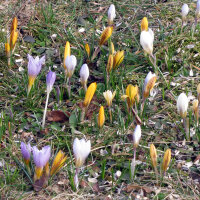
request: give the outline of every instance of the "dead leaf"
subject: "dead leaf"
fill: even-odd
[[[42,190],[42,188],[46,187],[48,183],[48,177],[44,176],[42,176],[38,181],[37,179],[33,185],[35,191],[40,192],[38,191]]]
[[[44,128],[46,129],[41,130],[41,134],[46,135],[47,135],[49,131],[48,128]]]
[[[85,188],[89,186],[87,182],[86,181],[82,179],[80,182],[80,184],[81,188]]]
[[[147,193],[151,193],[155,191],[149,187],[145,186],[142,186],[130,184],[131,185],[127,185],[126,189],[125,187],[126,192],[130,193],[131,192],[133,191],[142,189],[143,190]]]
[[[62,111],[56,110],[58,111],[53,111],[47,112],[47,120],[51,122],[63,122],[68,121],[69,117],[69,113],[65,113]]]
[[[98,193],[101,192],[100,187],[99,189],[99,185],[100,184],[96,183],[92,185],[93,190]]]

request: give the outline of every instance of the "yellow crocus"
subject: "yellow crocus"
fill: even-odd
[[[111,42],[110,48],[111,54],[114,54],[114,50],[115,51],[113,42]]]
[[[12,31],[16,31],[17,27],[18,21],[16,17],[14,17],[12,22],[11,31],[12,33]]]
[[[106,71],[107,69],[107,73],[110,73],[113,67],[113,56],[114,55],[110,54],[108,60],[107,67]]]
[[[105,119],[104,108],[105,107],[101,106],[99,111],[98,120],[98,124],[99,128],[103,128],[101,127],[104,125]]]
[[[122,50],[123,51],[118,51],[115,55],[113,61],[113,69],[116,69],[122,62],[124,58],[124,51]]]
[[[154,167],[155,170],[157,166],[157,152],[155,147],[154,144],[151,144],[150,147],[150,155],[153,167]]]
[[[156,80],[157,79],[156,74],[151,73],[151,70],[146,77],[145,80],[144,84],[143,97],[146,99],[149,95],[149,94],[153,88],[155,84]]]
[[[67,40],[65,47],[64,56],[64,63],[63,61],[64,65],[64,69],[66,70],[65,60],[67,57],[68,56],[72,55],[71,54],[70,44]]]
[[[90,84],[86,92],[85,97],[84,104],[83,102],[84,107],[88,107],[92,99],[97,87],[97,83],[95,82],[94,82]]]
[[[15,46],[18,36],[18,32],[14,30],[11,32],[10,39],[10,48],[13,50]]]
[[[164,171],[165,173],[167,169],[171,160],[171,149],[167,149],[164,155],[162,166],[163,173]]]
[[[9,43],[5,43],[5,48],[6,56],[9,57],[10,57],[10,44]]]
[[[57,154],[53,162],[50,173],[51,176],[57,173],[63,166],[67,158],[67,155],[66,157],[64,152],[60,150]]]
[[[104,30],[101,35],[99,45],[101,46],[111,37],[113,30],[113,26],[109,26],[105,29]]]
[[[197,121],[198,121],[199,111],[199,102],[196,98],[193,102],[193,109],[194,115]]]
[[[88,43],[85,44],[85,49],[87,53],[88,57],[90,57],[90,47]]]
[[[144,17],[141,22],[141,31],[148,31],[148,21],[147,17]]]

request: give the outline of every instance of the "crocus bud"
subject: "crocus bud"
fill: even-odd
[[[75,164],[77,168],[79,168],[83,165],[91,150],[91,143],[89,139],[87,142],[86,142],[84,138],[80,140],[77,138],[76,137],[73,143],[73,151],[75,159]]]
[[[168,167],[171,160],[171,149],[167,149],[164,155],[162,166],[162,169],[164,173],[166,172]]]
[[[16,17],[14,17],[12,22],[11,31],[10,32],[14,31],[12,30],[16,31],[18,22]]]
[[[31,150],[32,150],[30,143],[28,144],[23,143],[25,142],[21,142],[21,152],[24,159],[25,164],[28,166],[30,161]]]
[[[197,87],[198,100],[200,101],[200,82]]]
[[[51,169],[50,174],[51,176],[57,173],[63,166],[67,158],[68,157],[64,155],[66,154],[64,153],[60,150],[57,154],[55,158],[54,159]]]
[[[151,144],[150,147],[150,155],[153,167],[156,168],[157,166],[157,152],[155,147],[154,144]]]
[[[47,93],[50,93],[53,87],[56,77],[56,73],[51,71],[51,69],[47,75],[46,79],[47,89]]]
[[[45,64],[45,56],[43,56],[40,60],[38,56],[34,59],[31,55],[28,54],[28,72],[29,80],[28,89],[28,93],[29,93],[36,78],[40,71],[43,64]]]
[[[195,13],[197,20],[200,16],[200,0],[198,0],[197,2],[196,11]]]
[[[148,21],[147,17],[144,17],[141,22],[141,31],[148,31]]]
[[[181,11],[182,19],[185,20],[187,15],[188,15],[189,9],[188,5],[186,4],[185,3],[182,7]]]
[[[124,51],[122,50],[123,51],[119,51],[115,54],[113,62],[113,69],[116,69],[122,62],[124,58]]]
[[[199,102],[196,98],[193,102],[193,109],[194,115],[197,121],[198,121],[199,111]]]
[[[65,47],[64,56],[64,68],[66,71],[66,66],[65,61],[68,55],[69,57],[71,54],[70,44],[67,40]]]
[[[143,92],[143,96],[145,100],[149,95],[149,94],[153,88],[155,84],[157,78],[155,73],[154,75],[151,71],[147,74],[147,75],[144,82]]]
[[[103,93],[103,95],[107,103],[108,107],[111,107],[112,103],[113,98],[114,99],[116,92],[115,90],[113,93],[109,90],[107,90],[107,91]]]
[[[105,119],[104,108],[105,107],[101,106],[99,111],[98,120],[98,124],[99,128],[103,128],[101,127],[104,125]]]
[[[115,8],[114,4],[111,4],[108,10],[108,24],[111,25],[113,24],[113,21],[116,16],[115,12]]]
[[[115,51],[114,45],[113,42],[111,42],[110,49],[111,54],[113,55]]]
[[[84,107],[88,107],[93,97],[97,87],[97,83],[95,82],[94,82],[90,84],[86,92],[85,96],[84,103],[83,102]]]
[[[110,38],[112,34],[113,28],[114,27],[110,26],[105,29],[104,30],[101,35],[99,45],[101,46]]]
[[[80,70],[80,79],[81,83],[85,90],[86,91],[87,90],[87,86],[85,85],[87,85],[87,81],[89,76],[89,69],[87,64],[83,64]]]
[[[178,97],[177,102],[177,108],[179,115],[180,113],[181,118],[186,118],[188,105],[188,99],[185,93],[181,93]]]
[[[65,62],[66,70],[65,70],[67,77],[71,78],[72,74],[73,75],[75,68],[77,64],[77,60],[75,56],[73,55],[69,56],[67,56],[65,60]]]
[[[114,55],[110,54],[108,59],[107,68],[106,67],[107,73],[110,73],[113,67],[113,56]]]
[[[50,158],[51,152],[51,148],[50,146],[46,146],[44,147],[40,150],[35,146],[33,148],[33,159],[36,166],[35,169],[34,181],[38,180],[42,176],[43,170],[43,169],[48,162]]]
[[[10,44],[9,43],[5,43],[5,48],[6,56],[9,57],[10,57]]]
[[[14,30],[11,32],[10,39],[10,48],[13,50],[15,46],[18,36],[18,32]]]
[[[141,126],[139,125],[137,125],[133,133],[133,146],[135,150],[137,147],[138,147],[140,139],[141,139]]]
[[[85,44],[85,49],[87,53],[87,56],[90,57],[90,47],[88,43]]]
[[[152,30],[150,29],[147,31],[142,31],[140,35],[140,43],[143,48],[145,52],[146,53],[152,56],[153,56],[153,48],[154,34]]]

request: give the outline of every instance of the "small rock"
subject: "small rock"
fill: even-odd
[[[32,36],[28,35],[23,38],[23,39],[25,42],[34,43],[35,43],[35,40]]]

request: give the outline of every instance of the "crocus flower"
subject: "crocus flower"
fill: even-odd
[[[114,55],[110,54],[108,59],[107,68],[106,70],[108,74],[109,73],[110,73],[113,67],[113,56]]]
[[[112,26],[109,26],[105,29],[104,30],[101,35],[99,45],[101,46],[110,38],[112,34],[113,28]]]
[[[182,18],[182,22],[184,26],[186,24],[185,20],[186,22],[186,18],[189,12],[189,8],[187,4],[184,4],[182,7],[181,12]]]
[[[57,154],[54,160],[51,168],[51,173],[50,171],[51,176],[57,173],[63,166],[67,158],[68,157],[64,155],[66,154],[64,153],[60,150]]]
[[[93,97],[97,87],[97,83],[95,82],[94,82],[90,84],[86,92],[85,97],[84,104],[83,102],[84,107],[88,107]]]
[[[114,4],[111,4],[108,10],[108,23],[109,25],[113,24],[113,21],[116,16],[115,12],[115,8]]]
[[[46,79],[47,89],[47,96],[45,106],[44,114],[43,115],[43,119],[42,126],[44,129],[46,115],[48,103],[50,93],[53,87],[56,77],[56,73],[51,71],[51,69],[47,75]]]
[[[87,82],[89,75],[89,69],[87,64],[83,64],[80,70],[80,77],[81,83],[85,91],[87,91]]]
[[[146,99],[149,95],[149,94],[153,88],[155,84],[157,76],[156,78],[156,74],[154,74],[150,71],[147,75],[144,82],[143,93],[143,98]]]
[[[167,149],[164,155],[162,166],[162,169],[164,173],[166,172],[168,167],[171,160],[171,149]]]
[[[10,38],[10,48],[13,50],[15,46],[18,36],[18,31],[13,30],[11,33]]]
[[[65,60],[66,71],[65,69],[67,77],[70,78],[71,78],[72,74],[73,75],[75,68],[77,64],[77,60],[75,56],[73,55],[69,56],[67,56]]]
[[[30,161],[31,149],[32,149],[30,143],[26,144],[23,142],[21,142],[21,152],[24,159],[25,164],[28,166]]]
[[[148,31],[148,21],[147,17],[144,17],[141,22],[141,31]]]
[[[103,95],[107,103],[108,107],[111,107],[112,103],[113,98],[114,99],[116,92],[115,90],[112,94],[112,91],[108,90],[107,91],[103,93]]]
[[[14,31],[12,30],[16,31],[17,27],[18,21],[16,17],[14,17],[12,22],[11,31],[10,32]]]
[[[88,43],[85,44],[85,49],[87,53],[88,59],[90,56],[90,47]]]
[[[29,93],[36,78],[40,71],[42,66],[45,62],[45,56],[43,56],[40,60],[38,56],[34,59],[31,55],[28,54],[28,72],[29,80],[28,89],[28,93]]]
[[[135,150],[137,147],[138,147],[140,139],[141,139],[141,126],[139,125],[137,125],[133,133],[133,146]]]
[[[110,47],[110,51],[112,55],[114,54],[115,50],[113,42],[111,42]]]
[[[56,77],[56,73],[51,71],[52,70],[50,70],[47,75],[46,79],[47,89],[47,93],[50,93],[53,87]]]
[[[122,50],[123,51],[118,51],[115,55],[113,61],[113,69],[116,69],[122,62],[124,58],[124,51]]]
[[[5,43],[5,49],[6,55],[9,59],[10,55],[10,44],[9,43]]]
[[[104,108],[105,107],[101,106],[99,111],[98,120],[98,125],[100,129],[104,124],[105,120]]]
[[[153,167],[154,167],[155,170],[157,166],[157,152],[155,147],[154,144],[151,144],[150,147],[150,155]]]
[[[70,56],[71,54],[70,44],[67,40],[65,47],[64,56],[64,68],[66,71],[65,59],[66,61],[67,56]]]
[[[197,121],[197,125],[198,124],[199,112],[199,102],[196,98],[193,102],[193,109],[194,115]]]
[[[51,152],[51,148],[52,147],[48,146],[43,147],[40,151],[35,145],[32,150],[33,150],[33,159],[36,166],[35,168],[35,172],[34,179],[35,181],[39,179],[42,175],[43,171],[43,169],[48,162],[50,158]]]
[[[197,24],[197,21],[200,16],[200,0],[198,0],[197,3],[195,14],[195,24]]]
[[[177,108],[178,112],[183,119],[186,118],[188,105],[188,99],[185,93],[181,93],[178,97],[177,102]]]
[[[83,165],[91,150],[91,143],[89,139],[87,142],[86,142],[84,138],[80,140],[77,138],[76,137],[73,143],[73,151],[75,159],[75,164],[77,168],[79,168]]]

